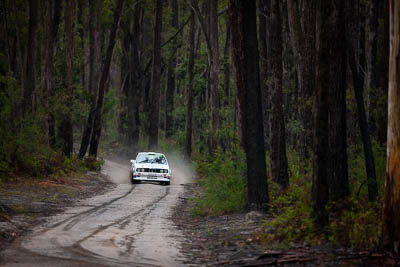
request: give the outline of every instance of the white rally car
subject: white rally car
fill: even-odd
[[[141,152],[137,154],[136,160],[131,160],[131,168],[130,173],[132,185],[141,181],[145,181],[158,182],[165,185],[170,185],[171,177],[172,172],[170,168],[167,160],[164,154],[152,152]]]

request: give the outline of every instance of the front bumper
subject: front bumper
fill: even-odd
[[[143,175],[137,176],[139,175],[133,175],[132,178],[132,180],[137,181],[145,181],[162,182],[170,182],[171,180],[171,178],[165,176],[157,175]]]

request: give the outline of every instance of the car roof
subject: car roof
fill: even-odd
[[[164,154],[156,152],[139,152],[138,155],[141,154],[150,154],[157,155],[161,155],[166,156]]]

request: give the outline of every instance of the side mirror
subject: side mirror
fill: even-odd
[[[134,160],[130,160],[131,164],[135,164],[137,162]]]

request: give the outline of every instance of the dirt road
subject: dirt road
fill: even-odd
[[[183,188],[180,184],[190,181],[190,171],[186,170],[177,164],[174,169],[173,162],[169,159],[175,174],[171,186],[163,186],[153,183],[143,183],[136,185],[131,185],[129,178],[129,165],[107,161],[102,169],[116,185],[112,191],[77,203],[71,208],[61,214],[50,218],[46,224],[36,228],[28,235],[14,243],[12,247],[2,252],[2,266],[181,266],[184,259],[180,252],[182,233],[177,229],[169,218],[174,207],[183,193]]]

